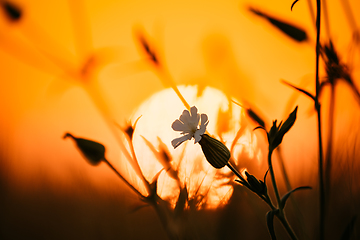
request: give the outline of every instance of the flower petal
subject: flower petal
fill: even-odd
[[[200,130],[197,130],[194,135],[195,142],[193,143],[198,143],[201,139],[202,138],[201,135],[204,135],[202,134],[204,133],[200,134]]]
[[[191,115],[191,119],[190,120],[192,124],[197,126],[199,122],[200,118],[199,114],[197,113],[198,111],[198,109],[194,106],[190,108]]]
[[[174,131],[184,131],[186,127],[185,126],[180,120],[176,119],[172,124],[172,126],[171,126]]]
[[[209,123],[208,118],[206,114],[201,114],[201,122],[200,129],[197,130],[195,134],[194,134],[195,141],[198,139],[199,139],[199,142],[201,138],[195,137],[199,135],[199,136],[203,135],[206,131],[206,128],[208,124]]]
[[[205,114],[201,114],[201,122],[200,129],[203,125],[204,126],[206,127],[208,123],[208,116]]]
[[[179,116],[180,121],[184,123],[185,124],[190,121],[190,112],[188,110],[184,110],[180,117]]]
[[[171,143],[175,150],[176,146],[177,147],[183,142],[187,140],[189,140],[193,137],[192,136],[191,134],[187,134],[178,138],[173,139],[171,142]]]

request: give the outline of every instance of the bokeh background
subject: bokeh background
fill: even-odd
[[[295,106],[299,106],[297,122],[285,139],[281,150],[292,186],[311,185],[312,190],[293,195],[297,203],[290,202],[288,208],[289,218],[302,239],[318,239],[318,196],[316,115],[311,101],[282,83],[282,79],[315,93],[315,27],[311,8],[315,10],[315,1],[299,1],[291,12],[291,1],[248,1],[240,0],[218,1],[108,0],[96,1],[90,0],[70,1],[16,0],[9,2],[0,0],[0,63],[1,69],[0,106],[1,114],[0,123],[0,239],[168,239],[158,217],[152,207],[143,207],[143,202],[104,164],[94,167],[86,162],[72,142],[62,139],[66,132],[100,142],[106,146],[106,156],[140,190],[139,180],[130,173],[114,130],[116,125],[125,126],[143,115],[144,121],[139,120],[139,130],[136,136],[173,138],[178,135],[169,128],[184,108],[175,95],[163,97],[152,106],[148,100],[157,93],[169,88],[169,80],[177,85],[197,86],[198,96],[207,87],[214,88],[226,97],[259,111],[269,125],[273,119],[284,119]],[[332,0],[327,2],[327,15],[323,16],[321,41],[325,44],[331,39],[341,59],[353,78],[355,88],[340,80],[336,87],[332,153],[333,159],[325,229],[327,239],[339,239],[353,217],[359,214],[359,134],[360,106],[356,88],[359,84],[360,22],[359,15],[360,3],[355,0],[344,1]],[[268,239],[265,217],[268,208],[251,193],[238,186],[218,207],[202,208],[184,219],[191,227],[191,239]],[[263,131],[251,133],[258,141],[256,146],[262,154],[250,157],[238,164],[261,178],[266,170],[266,147]],[[282,32],[264,16],[290,23],[306,32],[307,40],[295,41]],[[148,38],[161,61],[167,76],[160,74],[141,48],[140,34]],[[330,88],[325,88],[321,95],[325,144],[328,136],[330,95]],[[143,154],[139,164],[147,168],[145,162],[157,162],[150,153]],[[275,162],[281,190],[285,194],[285,186],[278,164]],[[360,239],[360,225],[356,220],[352,239]],[[214,103],[211,98],[200,103],[210,111]],[[21,12],[20,16],[9,15],[9,5]],[[212,128],[215,135],[221,130],[221,124]],[[275,224],[276,231],[284,235],[281,225]],[[325,79],[324,67],[321,62],[321,78]],[[250,7],[264,14],[254,14]],[[143,153],[140,145],[134,150]],[[257,125],[249,125],[249,130]]]

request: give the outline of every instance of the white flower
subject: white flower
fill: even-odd
[[[204,134],[206,130],[206,126],[208,125],[208,118],[206,114],[198,114],[198,109],[194,106],[190,108],[190,113],[188,110],[184,110],[181,116],[176,120],[172,123],[172,129],[176,131],[181,131],[181,134],[185,135],[178,138],[173,139],[171,143],[174,148],[178,147],[181,143],[192,138],[194,138],[196,143],[200,141],[202,137],[200,136]],[[200,125],[199,127],[199,122],[201,119]]]

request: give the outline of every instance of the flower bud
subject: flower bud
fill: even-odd
[[[203,152],[208,162],[215,168],[219,169],[225,166],[228,162],[230,158],[230,152],[226,146],[221,142],[214,138],[213,138],[206,134],[203,134],[201,140],[200,139],[199,143],[201,146]]]
[[[74,137],[71,133],[66,133],[64,137],[64,138],[71,137],[75,142],[78,148],[83,155],[86,159],[92,165],[98,165],[101,161],[105,159],[105,149],[104,145],[100,144],[100,143],[85,139],[81,138]]]
[[[297,108],[297,105],[296,107],[283,124],[283,122],[281,122],[277,127],[277,120],[274,120],[271,128],[268,134],[269,148],[272,151],[280,145],[282,141],[284,136],[290,129],[294,124],[296,119],[298,106]]]
[[[259,195],[265,195],[267,193],[267,189],[266,185],[263,181],[259,180],[254,176],[245,171],[245,173],[247,177],[247,181],[252,191]]]

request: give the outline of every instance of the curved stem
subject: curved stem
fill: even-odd
[[[296,240],[298,239],[293,230],[289,224],[285,216],[283,211],[281,209],[278,214],[276,214],[277,217],[280,221],[288,233],[292,240]]]
[[[326,150],[324,158],[324,165],[325,163],[324,172],[324,182],[326,190],[326,197],[329,197],[331,189],[329,187],[331,182],[332,162],[333,137],[334,133],[334,127],[335,99],[335,87],[334,82],[332,85],[331,83],[330,102],[328,120],[329,121],[328,128],[328,133]]]
[[[143,198],[144,196],[132,185],[114,168],[110,162],[109,162],[105,159],[102,160],[118,175],[116,176],[120,177],[131,189],[141,197]]]
[[[99,86],[94,83],[93,85],[87,85],[85,88],[89,96],[94,104],[100,112],[107,125],[111,131],[122,151],[122,152],[125,156],[125,157],[131,165],[137,175],[142,181],[145,186],[146,186],[147,190],[149,190],[149,184],[147,180],[146,180],[136,159],[133,159],[129,152],[127,150],[123,141],[117,133],[117,129],[115,127],[111,113],[105,100],[102,96],[100,89],[99,91]]]
[[[282,172],[285,183],[287,190],[288,191],[292,190],[292,188],[291,186],[289,177],[287,173],[284,161],[283,156],[281,152],[281,146],[277,146],[279,147],[275,150],[277,150],[276,152],[279,160],[281,171]]]
[[[318,164],[319,164],[318,168],[319,174],[319,207],[320,213],[319,211],[320,217],[320,238],[318,239],[323,240],[324,238],[324,230],[325,210],[325,190],[324,185],[323,156],[322,138],[321,123],[321,118],[320,107],[319,105],[319,109],[317,112],[318,124],[319,154],[319,160]]]
[[[281,222],[284,227],[288,233],[292,240],[296,240],[298,239],[288,222],[285,216],[283,207],[284,207],[281,203],[280,195],[277,186],[271,158],[273,151],[274,150],[269,149],[268,160],[269,170],[276,198],[277,199],[278,209],[279,210],[276,215]]]
[[[162,202],[161,201],[157,202],[155,198],[151,200],[150,199],[150,203],[154,208],[166,233],[170,240],[174,240],[178,239],[177,234],[173,231],[172,230],[170,226],[171,224],[168,213],[162,204]]]
[[[229,167],[232,172],[244,182],[246,183],[246,181],[238,171],[236,168],[234,168],[229,162],[225,165]]]
[[[141,169],[138,161],[137,158],[134,147],[131,139],[129,142],[130,149],[134,162],[135,162],[139,172],[140,172],[140,177],[142,180],[145,186],[148,193],[148,194],[152,194],[152,190],[150,186],[150,184],[145,177]]]
[[[323,164],[323,151],[322,142],[321,119],[321,112],[319,100],[320,85],[319,74],[319,66],[320,44],[320,34],[321,4],[321,0],[316,0],[317,5],[316,28],[317,26],[316,41],[316,90],[315,103],[315,107],[317,111],[318,131],[319,155],[318,165],[319,177],[319,188],[320,194],[319,192],[320,225],[320,240],[324,240],[324,231],[325,209],[325,191],[324,187]]]
[[[273,151],[269,149],[268,158],[268,162],[270,175],[272,183],[274,190],[278,205],[280,208],[280,196],[277,186],[275,178],[274,170],[273,169],[272,162],[271,158],[272,154]]]
[[[250,187],[247,182],[238,171],[238,170],[231,165],[229,161],[226,166],[228,166],[233,173],[238,177],[239,177],[242,182],[243,182],[242,184],[246,187],[251,190]],[[260,198],[266,202],[272,210],[276,210],[276,208],[273,204],[271,200],[268,195],[264,196],[261,196],[257,194]]]

